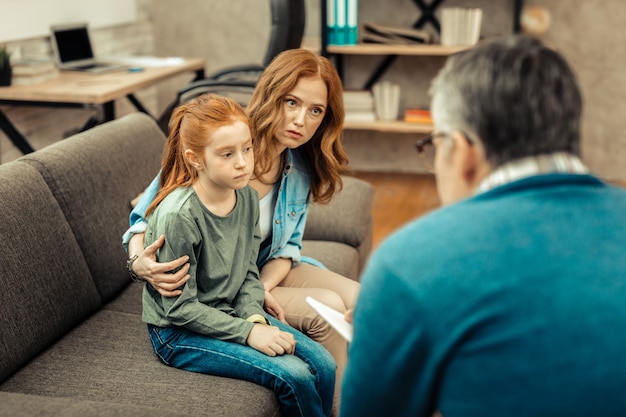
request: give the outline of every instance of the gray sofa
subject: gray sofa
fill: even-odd
[[[0,416],[234,416],[277,416],[281,413],[272,390],[248,382],[182,371],[162,364],[153,354],[145,326],[141,320],[141,284],[131,283],[125,268],[126,254],[121,245],[121,235],[127,227],[131,201],[149,182],[158,170],[164,137],[154,121],[145,115],[136,113],[94,128],[12,162],[0,165],[0,379]],[[303,252],[322,261],[331,269],[356,279],[370,251],[372,227],[371,208],[373,189],[367,182],[346,176],[343,191],[327,206],[313,206],[307,226]]]

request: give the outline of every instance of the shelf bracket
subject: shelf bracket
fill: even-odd
[[[439,34],[441,30],[440,23],[435,14],[435,10],[439,7],[443,0],[434,0],[429,4],[425,4],[423,0],[413,0],[416,6],[420,9],[422,13],[419,19],[411,26],[417,29],[424,27],[427,23],[431,23]],[[370,90],[373,86],[391,66],[397,57],[397,55],[389,55],[383,60],[372,74],[363,87],[364,90]],[[518,33],[521,31],[520,18],[522,12],[524,0],[514,0],[513,25],[513,32]]]
[[[418,29],[424,27],[427,23],[431,23],[436,31],[439,33],[441,29],[439,21],[435,15],[435,11],[444,0],[434,0],[429,4],[425,4],[423,0],[412,0],[421,11],[421,16],[416,20],[412,26],[413,28]],[[389,55],[382,61],[364,85],[363,89],[370,90],[373,86],[388,69],[393,63],[397,57],[397,55]]]
[[[430,22],[439,34],[441,29],[440,23],[435,14],[436,10],[444,0],[433,0],[428,5],[422,0],[412,0],[421,11],[421,15],[414,23],[412,27],[418,29],[423,27]],[[370,90],[373,86],[388,69],[393,63],[398,55],[388,55],[380,64],[364,85],[363,89]],[[320,9],[321,13],[321,50],[320,52],[322,56],[329,57],[327,46],[326,18],[327,12],[326,1],[322,0]],[[513,32],[518,34],[521,30],[520,19],[524,4],[524,0],[514,0],[513,21]],[[341,55],[335,56],[335,62],[339,75],[343,80],[343,59]]]
[[[435,11],[439,5],[444,1],[442,0],[434,0],[429,4],[425,4],[423,0],[412,0],[416,5],[420,9],[422,13],[419,19],[413,24],[412,28],[422,28],[426,23],[430,22],[439,34],[441,30],[440,23],[435,14]]]

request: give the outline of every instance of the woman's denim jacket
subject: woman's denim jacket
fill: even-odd
[[[281,177],[273,219],[271,241],[271,245],[263,245],[259,253],[257,264],[259,269],[268,261],[275,258],[290,258],[294,266],[302,261],[318,266],[322,266],[318,261],[301,256],[302,241],[310,199],[310,187],[309,176],[306,164],[295,151],[287,149],[288,160]],[[155,197],[159,186],[159,174],[148,187],[137,205],[130,214],[130,228],[124,233],[122,242],[126,250],[128,250],[128,243],[133,234],[145,232],[147,224],[144,217],[146,210]]]

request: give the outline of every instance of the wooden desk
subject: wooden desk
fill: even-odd
[[[164,80],[186,72],[195,72],[195,79],[204,79],[204,59],[186,59],[179,64],[157,67],[149,66],[138,72],[123,71],[101,74],[92,74],[76,72],[62,72],[57,78],[43,83],[26,86],[18,86],[0,87],[0,104],[16,106],[86,107],[99,106],[103,109],[101,118],[89,122],[90,126],[115,119],[114,106],[115,100],[126,96],[139,111],[150,114],[134,95],[137,91],[154,85]],[[25,154],[35,150],[0,109],[0,127],[14,144]]]

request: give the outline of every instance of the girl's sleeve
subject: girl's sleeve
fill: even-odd
[[[128,243],[134,234],[142,233],[146,232],[147,224],[145,217],[146,210],[155,198],[159,188],[160,177],[160,173],[157,175],[146,189],[137,205],[132,209],[129,219],[130,227],[123,235],[122,240],[122,244],[127,252],[128,250]]]
[[[174,325],[184,327],[197,333],[222,340],[244,344],[254,324],[247,321],[243,318],[233,317],[215,308],[207,306],[198,300],[197,274],[197,259],[196,255],[198,246],[202,244],[202,239],[195,223],[192,219],[178,215],[172,215],[169,219],[160,222],[165,225],[163,232],[167,236],[171,236],[159,250],[158,255],[159,262],[167,262],[188,254],[190,267],[188,272],[191,278],[182,287],[182,294],[176,297],[167,297],[161,296],[161,302],[168,321]]]
[[[259,275],[259,271],[256,263],[257,261],[261,239],[260,233],[258,204],[254,203],[253,207],[256,207],[255,214],[255,231],[252,246],[252,250],[249,251],[248,270],[245,280],[241,288],[236,297],[233,301],[233,305],[239,316],[247,319],[251,316],[257,314],[266,315],[263,309],[264,291],[264,286],[260,280]]]

